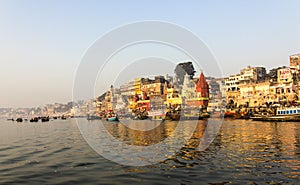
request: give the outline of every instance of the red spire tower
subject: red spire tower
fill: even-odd
[[[202,71],[201,73],[196,87],[196,91],[197,97],[202,98],[208,98],[209,96],[209,89],[208,84]]]
[[[196,86],[196,92],[197,98],[200,98],[200,103],[199,101],[200,106],[205,107],[209,106],[208,105],[209,97],[209,87],[204,75],[202,71],[199,78],[199,79]]]

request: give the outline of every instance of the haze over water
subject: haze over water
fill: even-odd
[[[300,180],[300,124],[292,122],[286,123],[255,122],[242,120],[225,120],[219,134],[209,148],[202,152],[196,152],[194,147],[201,137],[206,125],[205,121],[199,121],[196,131],[189,143],[173,156],[159,163],[144,167],[130,167],[117,164],[102,157],[92,150],[82,137],[77,127],[75,119],[64,120],[56,120],[45,123],[18,123],[1,120],[0,125],[0,133],[1,137],[0,144],[0,184],[124,184],[297,184]],[[120,123],[105,123],[111,134],[129,144],[148,144],[167,137],[176,127],[177,122],[165,122],[160,132],[156,133],[156,138],[150,137],[145,134],[138,137],[131,129],[121,129]],[[99,123],[95,121],[87,121],[83,118],[81,121],[96,127]],[[139,125],[148,124],[148,121],[140,121]],[[111,148],[107,144],[107,149]]]
[[[216,74],[216,67],[209,71],[198,66],[196,77],[203,70],[205,76],[226,77],[236,74],[247,66],[261,66],[268,70],[281,66],[289,66],[289,56],[300,52],[299,0],[274,0],[188,1],[133,1],[73,1],[1,0],[0,5],[0,87],[1,91],[0,108],[8,108],[4,113],[9,118],[23,117],[24,122],[20,123],[0,119],[0,185],[13,184],[114,184],[207,184],[214,185],[237,184],[300,184],[300,122],[275,123],[240,120],[225,120],[219,133],[209,147],[203,151],[198,151],[194,148],[199,144],[207,125],[206,121],[199,121],[194,134],[180,150],[155,164],[142,167],[124,166],[109,160],[95,152],[83,137],[75,119],[59,120],[34,123],[29,122],[31,113],[36,116],[34,112],[47,112],[44,116],[50,116],[47,109],[39,108],[48,104],[52,111],[59,111],[62,115],[71,109],[76,73],[87,51],[92,47],[96,40],[118,28],[133,23],[149,21],[159,21],[176,25],[190,31],[206,45],[222,72]],[[100,75],[95,80],[95,97],[82,96],[84,101],[96,97],[107,91],[115,81],[114,88],[137,77],[172,74],[177,63],[190,61],[190,57],[167,45],[147,44],[130,46],[110,59],[110,63],[103,71],[108,76]],[[149,120],[121,124],[122,122],[105,123],[105,127],[113,137],[130,146],[149,146],[164,140],[174,132],[178,122],[165,121],[159,128],[154,128]],[[91,128],[99,128],[99,122],[78,119],[85,125]],[[127,40],[129,34],[118,38],[112,38],[104,47],[109,49],[115,41]],[[108,142],[102,150],[110,151],[113,147]],[[192,49],[197,49],[197,53],[204,56],[198,49],[191,47],[191,42],[185,40]],[[83,76],[87,78],[92,70],[87,70]],[[85,83],[78,90],[93,90],[84,87]],[[175,139],[181,140],[184,135],[178,134]],[[98,54],[102,54],[105,50],[94,50]],[[148,65],[156,69],[153,74]],[[123,70],[114,75],[118,67]],[[197,62],[211,64],[207,60]],[[16,112],[26,116],[15,116]],[[186,129],[190,126],[185,121]],[[166,146],[169,151],[175,150]],[[139,32],[133,36],[141,36]],[[174,33],[168,32],[168,37]],[[160,151],[153,150],[158,155]],[[126,157],[133,158],[133,154]]]

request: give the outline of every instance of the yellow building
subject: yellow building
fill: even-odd
[[[270,98],[270,83],[268,82],[262,82],[260,83],[256,83],[244,84],[239,86],[240,90],[240,94],[238,99],[237,100],[237,104],[240,105],[247,105],[250,107],[260,106],[266,102],[270,101],[269,96]]]
[[[174,88],[168,88],[167,91],[166,104],[169,105],[181,105],[182,103],[182,99],[180,94],[179,91]]]
[[[226,101],[228,104],[232,104],[233,105],[237,104],[238,101],[240,96],[240,91],[226,91]]]
[[[164,83],[160,83],[160,82],[158,83],[153,83],[143,84],[141,89],[142,91],[146,91],[148,95],[162,95],[163,93]]]
[[[142,94],[142,90],[143,78],[136,78],[134,81],[134,88],[135,94],[140,95]]]

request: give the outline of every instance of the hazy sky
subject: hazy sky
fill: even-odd
[[[57,102],[66,102],[72,99],[72,88],[75,72],[86,50],[102,35],[115,28],[128,23],[146,20],[159,20],[177,24],[190,30],[203,40],[215,55],[222,69],[224,76],[237,73],[242,68],[248,65],[255,66],[264,66],[268,69],[279,66],[288,65],[289,55],[300,52],[300,0],[293,0],[258,0],[198,1],[163,1],[159,0],[145,1],[132,0],[124,1],[107,1],[45,0],[41,1],[19,0],[0,0],[0,86],[1,90],[0,107],[28,107]]]

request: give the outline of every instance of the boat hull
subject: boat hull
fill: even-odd
[[[259,121],[274,122],[300,122],[300,116],[267,116],[263,117],[252,117],[250,118],[254,121]]]
[[[107,121],[113,122],[114,121],[119,121],[117,117],[110,117],[112,118],[107,118]]]

